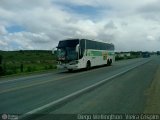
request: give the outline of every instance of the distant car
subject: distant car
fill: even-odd
[[[147,58],[150,57],[150,53],[148,52],[143,52],[142,55],[143,58]]]
[[[157,51],[157,55],[160,55],[160,51]]]

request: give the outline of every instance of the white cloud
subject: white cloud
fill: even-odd
[[[8,44],[4,41],[0,40],[0,45],[3,46],[7,46]]]
[[[155,41],[156,40],[153,36],[149,35],[148,37],[147,35],[147,40],[151,41]]]
[[[16,33],[10,33],[0,38],[4,40],[2,42],[0,39],[0,44],[3,45],[3,49],[6,50],[8,49],[8,45],[9,46],[11,50],[17,49],[16,50],[20,48],[23,49],[47,49],[47,46],[51,47],[53,47],[51,46],[55,44],[51,42],[49,37],[44,33],[39,33],[39,34],[28,32],[20,32]],[[47,44],[50,43],[52,44]],[[7,42],[4,42],[5,41]],[[2,49],[2,46],[1,47]]]
[[[132,1],[124,0],[44,0],[7,0],[0,0],[0,39],[1,45],[0,49],[6,50],[23,49],[51,49],[56,46],[59,40],[68,38],[73,37],[83,37],[102,41],[111,42],[116,45],[116,50],[124,51],[131,50],[159,50],[160,41],[159,40],[160,23],[158,21],[160,17],[159,14],[158,0],[136,0]],[[80,6],[91,6],[96,10],[100,11],[94,14],[86,13],[88,14],[78,13],[81,11]],[[7,27],[11,27],[14,25],[18,25],[23,27],[26,31],[12,32],[15,30],[10,31]],[[74,8],[67,6],[79,6]],[[70,9],[74,9],[71,12]]]
[[[7,31],[4,26],[0,26],[0,35],[6,34],[7,32]]]

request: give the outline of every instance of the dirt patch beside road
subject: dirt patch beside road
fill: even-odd
[[[159,65],[154,77],[153,81],[150,88],[147,92],[148,98],[146,107],[144,112],[147,113],[156,114],[160,114],[160,65]]]

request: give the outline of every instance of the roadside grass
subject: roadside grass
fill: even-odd
[[[124,60],[131,59],[140,58],[142,56],[138,55],[134,55],[121,57],[121,56],[116,55],[115,57],[115,61]]]
[[[159,65],[154,77],[153,81],[150,88],[147,92],[147,98],[148,96],[146,107],[144,111],[144,113],[155,114],[160,114],[160,65]]]
[[[23,77],[31,75],[36,75],[49,73],[54,71],[57,69],[52,69],[48,70],[42,70],[31,72],[25,72],[21,73],[13,74],[2,76],[0,76],[1,79],[0,80],[2,80],[6,79],[7,80],[9,78],[14,78],[22,76]]]
[[[4,73],[5,71],[5,75],[8,75],[21,73],[32,72],[45,70],[54,69],[56,68],[56,64],[54,63],[49,63],[51,64],[47,63],[28,63],[30,64],[26,63],[23,63],[23,69],[22,67],[21,69],[21,66],[22,64],[18,63],[13,64],[12,62],[11,64],[7,64],[4,66],[5,70]]]
[[[38,71],[44,71],[56,69],[56,63],[55,56],[50,52],[52,51],[40,50],[21,50],[19,51],[0,51],[1,61],[2,61],[0,65],[1,69],[0,74],[0,76],[3,76],[17,74],[30,73]]]

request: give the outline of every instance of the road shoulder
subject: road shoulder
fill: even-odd
[[[153,79],[153,81],[150,88],[148,89],[147,94],[148,99],[147,102],[146,107],[144,111],[145,113],[156,114],[160,114],[160,64],[157,68],[157,70]]]

